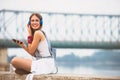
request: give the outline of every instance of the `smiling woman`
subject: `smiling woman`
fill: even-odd
[[[30,73],[35,74],[46,74],[55,73],[57,72],[57,68],[55,64],[54,57],[53,57],[49,48],[49,44],[48,44],[46,36],[41,29],[42,27],[43,22],[42,20],[42,16],[40,14],[36,13],[32,13],[29,18],[29,21],[26,28],[27,28],[28,34],[28,41],[27,46],[22,42],[18,40],[13,39],[13,40],[16,44],[22,48],[29,54],[33,57],[32,59],[26,58],[28,59],[24,58],[15,57],[11,60],[11,64],[15,67],[16,70],[14,71],[18,74],[26,74]],[[28,78],[27,76],[26,80]]]

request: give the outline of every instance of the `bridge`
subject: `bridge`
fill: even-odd
[[[46,33],[51,42],[53,47],[58,48],[89,48],[112,49],[120,49],[120,15],[106,15],[100,14],[102,15],[96,14],[85,14],[67,13],[48,12],[41,12],[37,11],[43,16],[43,29]],[[27,34],[26,25],[28,22],[29,16],[35,11],[25,11],[7,10],[0,10],[0,48],[19,47],[14,43],[12,41],[13,38],[19,39],[25,42],[26,44],[27,38]]]

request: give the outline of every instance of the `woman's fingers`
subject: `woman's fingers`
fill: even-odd
[[[16,42],[19,44],[23,44],[23,42],[18,40]]]
[[[20,44],[22,44],[24,43],[20,41]]]

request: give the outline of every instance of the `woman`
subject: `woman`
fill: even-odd
[[[27,26],[28,34],[28,47],[27,45],[26,47],[24,43],[20,41],[16,41],[17,44],[21,47],[25,49],[28,53],[34,57],[34,59],[33,60],[29,59],[25,59],[16,57],[11,60],[11,64],[16,68],[15,72],[19,74],[31,73],[44,74],[54,73],[56,70],[56,69],[55,65],[54,60],[51,56],[50,52],[49,51],[48,44],[46,38],[44,34],[41,30],[43,22],[42,20],[42,16],[41,15],[37,13],[34,13],[30,16],[29,21],[29,22]]]

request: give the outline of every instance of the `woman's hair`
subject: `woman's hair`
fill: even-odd
[[[29,18],[30,23],[31,23],[31,19],[33,15],[34,17],[34,15],[38,18],[39,18],[40,21],[42,21],[42,16],[40,14],[36,13],[32,13],[30,17]],[[34,31],[35,32],[32,28],[30,24],[31,31],[32,31],[32,35],[34,35]],[[40,23],[40,30],[42,27],[42,23]]]

